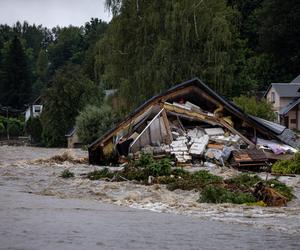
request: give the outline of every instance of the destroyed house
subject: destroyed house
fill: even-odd
[[[207,147],[213,152],[226,145],[230,146],[232,152],[232,143],[236,148],[249,150],[258,148],[258,140],[262,146],[269,143],[281,144],[290,149],[296,148],[300,145],[298,137],[290,130],[278,124],[245,114],[245,113],[232,103],[219,95],[197,78],[195,78],[186,82],[179,84],[160,94],[151,98],[139,107],[131,114],[96,141],[89,145],[89,163],[99,165],[107,163],[117,163],[121,158],[129,155],[134,156],[139,153],[150,147],[156,155],[167,153],[175,156],[177,162],[186,162],[192,160],[193,157],[203,157],[204,151]]]

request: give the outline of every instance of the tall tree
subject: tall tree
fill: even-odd
[[[83,38],[84,33],[83,28],[71,26],[62,28],[57,27],[52,30],[54,37],[54,42],[50,44],[48,49],[49,55],[49,59],[51,63],[50,68],[50,73],[53,74],[55,70],[59,68],[65,64],[69,62],[80,64],[83,60],[84,51],[83,50],[85,46],[84,41],[84,36]]]
[[[300,11],[300,2],[297,0],[282,1],[284,0],[264,0],[262,8],[258,15],[261,23],[259,31],[260,37],[260,45],[263,51],[272,55],[277,65],[276,70],[276,80],[289,82],[292,79],[299,74],[300,64]]]
[[[28,59],[26,56],[25,51],[19,39],[16,35],[8,44],[7,49],[4,53],[4,56],[2,74],[3,77],[0,82],[1,88],[0,99],[0,103],[3,105],[9,106],[17,108],[24,108],[24,104],[28,104],[31,94],[31,75],[28,63]]]
[[[92,103],[96,105],[100,105],[102,94],[98,86],[93,82],[84,74],[82,68],[78,65],[72,64],[68,64],[57,70],[54,76],[52,86],[46,90],[43,96],[45,102],[41,119],[43,127],[43,137],[44,143],[48,146],[64,146],[66,143],[65,134],[75,123],[75,118],[84,107],[87,104]]]
[[[196,76],[200,77],[216,90],[226,95],[232,95],[234,70],[233,64],[235,29],[232,23],[233,11],[224,0],[197,1],[193,0],[153,1],[140,0],[132,1],[127,0],[119,1],[106,1],[114,15],[107,34],[97,54],[105,64],[105,72],[102,77],[110,85],[120,89],[120,94],[124,97],[135,96],[134,102],[130,97],[128,107],[132,107],[152,95],[174,84]]]

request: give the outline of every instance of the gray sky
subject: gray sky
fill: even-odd
[[[27,21],[31,24],[41,24],[46,27],[51,28],[57,25],[62,26],[67,26],[71,24],[75,26],[80,26],[89,21],[91,17],[96,17],[106,21],[111,19],[109,12],[105,9],[104,4],[105,0],[0,0],[0,24],[7,24],[11,25],[18,21]]]

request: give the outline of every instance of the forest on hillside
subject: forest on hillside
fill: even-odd
[[[178,83],[197,77],[219,93],[230,99],[243,95],[255,96],[259,92],[264,91],[271,82],[289,82],[300,73],[300,2],[295,0],[166,0],[106,0],[106,7],[114,15],[110,23],[94,18],[79,27],[74,26],[49,28],[24,22],[9,26],[4,24],[0,24],[0,105],[22,110],[39,96],[43,96],[45,107],[41,118],[42,136],[45,144],[51,146],[65,144],[65,132],[74,125],[78,115],[89,107],[105,105],[104,111],[116,118],[125,114],[150,97]],[[117,96],[119,105],[112,106],[109,102],[104,104],[103,89],[118,89]],[[111,121],[105,121],[106,126],[111,125]]]

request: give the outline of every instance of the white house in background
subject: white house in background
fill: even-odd
[[[40,96],[26,109],[25,114],[25,122],[29,120],[29,118],[34,117],[34,118],[39,116],[41,114],[43,107],[42,103],[41,102],[41,98]]]
[[[300,130],[300,75],[291,82],[289,83],[272,83],[267,90],[264,95],[265,98],[273,104],[273,109],[277,117],[277,122],[291,129],[295,129]]]

